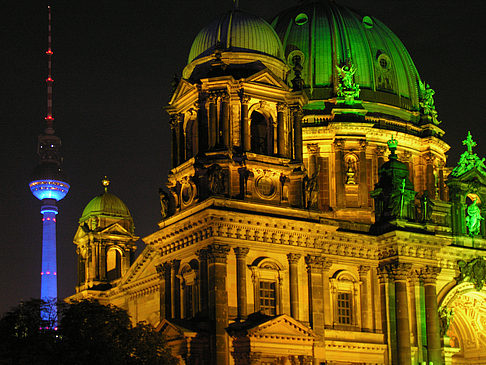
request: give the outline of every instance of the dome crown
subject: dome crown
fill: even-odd
[[[105,191],[104,193],[92,199],[86,206],[79,221],[81,223],[92,217],[105,217],[133,220],[129,210],[123,201],[115,195],[108,192],[108,188],[110,181],[105,177],[102,181]]]
[[[189,54],[188,63],[190,63],[196,59],[212,54],[215,50],[226,50],[234,52],[244,52],[266,54],[281,59],[283,54],[280,40],[272,26],[263,19],[257,16],[242,11],[238,9],[234,9],[216,19],[198,33],[193,43]]]

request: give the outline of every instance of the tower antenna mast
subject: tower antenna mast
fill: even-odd
[[[45,132],[48,134],[54,134],[53,122],[54,122],[53,114],[52,109],[53,105],[52,90],[53,83],[54,81],[52,77],[52,57],[53,53],[52,48],[52,42],[51,19],[51,8],[52,7],[48,6],[48,48],[46,52],[48,59],[48,75],[46,80],[47,92],[47,114],[45,118],[46,122],[46,128]]]

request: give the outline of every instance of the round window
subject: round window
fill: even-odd
[[[308,18],[307,14],[303,13],[301,13],[297,15],[294,20],[296,25],[302,26],[308,22]]]
[[[364,16],[362,20],[363,26],[367,29],[372,29],[374,24],[372,18],[368,16]]]
[[[391,66],[391,61],[389,57],[386,54],[382,53],[378,56],[378,57],[377,61],[381,69],[387,71],[385,70],[390,70]]]

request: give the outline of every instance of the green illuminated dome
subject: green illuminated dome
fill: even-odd
[[[354,79],[361,89],[360,100],[383,103],[411,110],[419,110],[419,75],[408,52],[402,43],[392,31],[377,19],[339,5],[331,1],[322,0],[318,2],[307,2],[286,10],[277,15],[272,24],[283,44],[285,60],[291,66],[294,55],[300,55],[303,60],[302,77],[311,100],[322,100],[335,96],[339,78],[337,67],[343,66],[349,59],[356,68]]]
[[[216,50],[238,52],[254,53],[267,55],[282,59],[283,55],[281,42],[275,31],[270,24],[261,18],[251,14],[235,9],[219,17],[199,32],[193,43],[189,54],[188,63],[190,63],[196,59],[211,55]]]
[[[113,194],[106,192],[98,196],[97,196],[90,201],[85,208],[79,221],[81,223],[87,220],[92,217],[105,217],[123,219],[127,219],[132,221],[132,217],[129,210],[122,200]]]

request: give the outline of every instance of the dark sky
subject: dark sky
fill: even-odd
[[[232,1],[161,0],[157,1],[100,1],[95,2],[81,1],[53,1],[54,111],[57,133],[63,140],[64,168],[71,181],[70,194],[59,204],[58,227],[58,256],[59,298],[73,294],[76,272],[76,258],[72,241],[83,207],[102,190],[100,180],[106,174],[112,179],[111,191],[124,200],[134,216],[137,235],[143,237],[153,232],[160,217],[159,211],[158,188],[166,182],[170,155],[168,119],[162,108],[167,102],[171,78],[185,66],[191,43],[197,32],[219,14],[231,9]],[[0,65],[2,70],[1,125],[2,129],[0,211],[0,314],[23,299],[40,295],[41,227],[40,203],[31,194],[27,184],[36,162],[36,138],[41,131],[46,109],[45,102],[47,2],[12,2],[2,8]],[[478,0],[453,1],[449,0],[338,0],[343,4],[370,14],[382,20],[402,39],[424,80],[437,92],[435,100],[447,141],[451,146],[449,165],[454,165],[463,149],[461,142],[469,129],[480,146],[476,149],[480,156],[486,156],[486,142],[483,98],[486,81],[483,56],[485,52],[484,31],[485,2]],[[281,10],[298,3],[292,0],[239,0],[241,8],[270,20]]]

